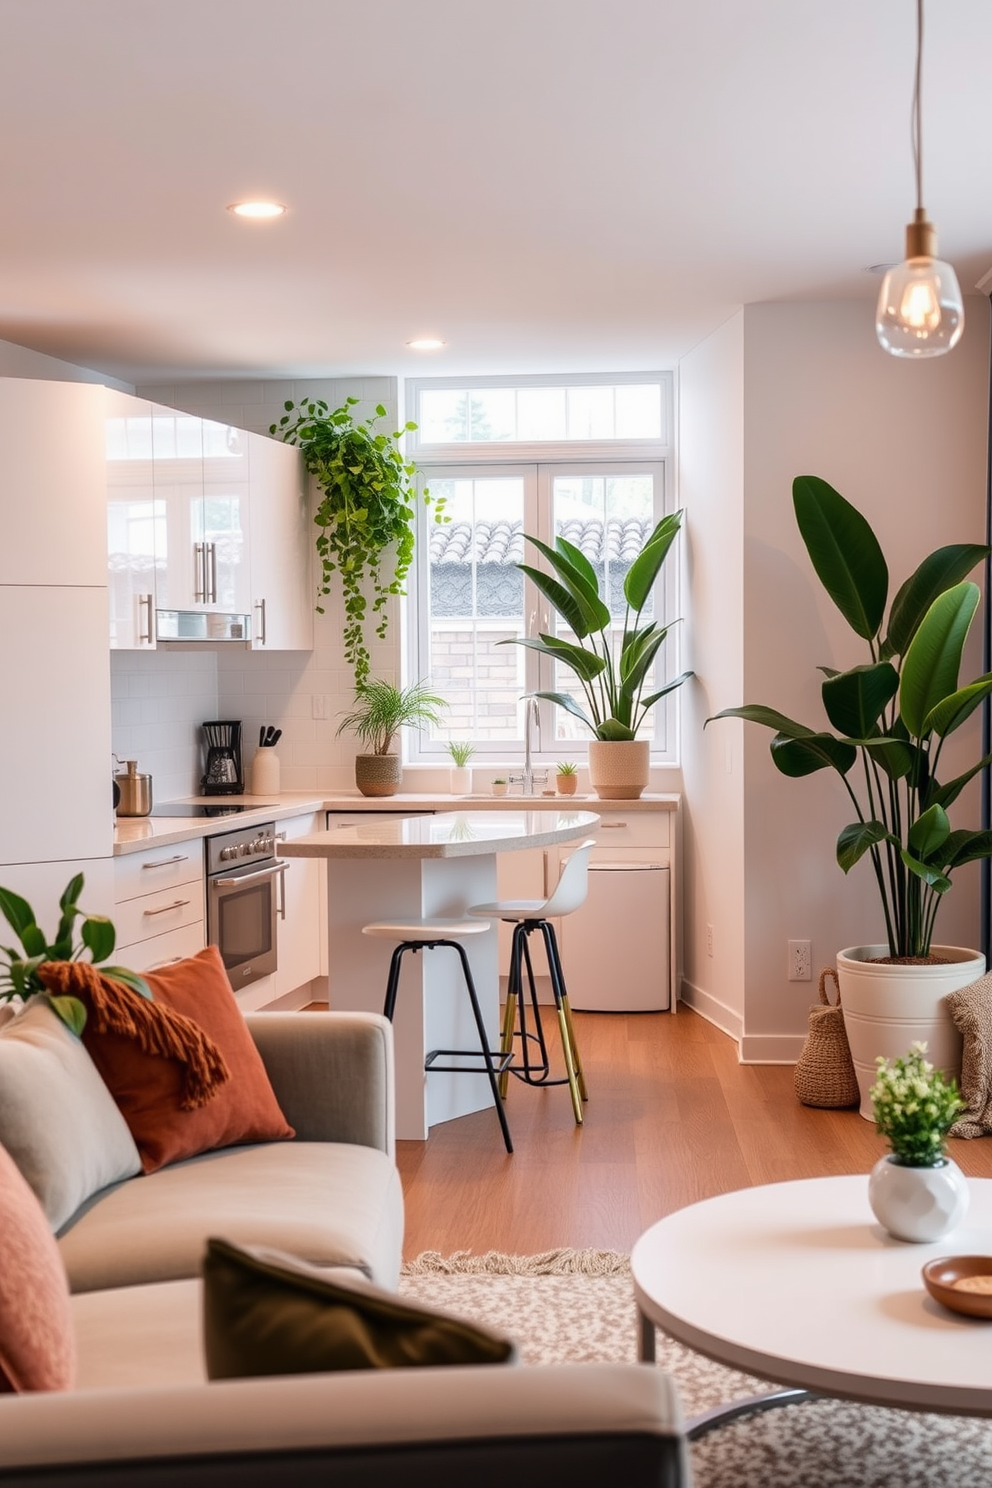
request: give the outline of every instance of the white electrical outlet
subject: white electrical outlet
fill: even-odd
[[[312,718],[315,720],[325,720],[328,715],[328,695],[312,694]]]
[[[707,923],[705,929],[705,933],[706,953],[708,957],[713,957],[714,953],[714,933],[712,924]]]
[[[788,940],[788,980],[793,981],[811,981],[811,942],[807,940]]]

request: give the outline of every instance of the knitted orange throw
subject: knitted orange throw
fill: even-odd
[[[206,1104],[231,1074],[219,1048],[196,1022],[160,1003],[155,1003],[124,984],[102,975],[92,963],[81,961],[51,961],[38,966],[38,977],[51,994],[76,996],[86,1005],[88,1030],[98,1034],[111,1033],[136,1041],[142,1053],[176,1061],[183,1066],[183,1093],[179,1107],[187,1111]]]

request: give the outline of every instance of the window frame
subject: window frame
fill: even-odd
[[[655,466],[655,520],[676,509],[673,473],[674,376],[670,371],[509,377],[417,378],[405,382],[407,417],[417,423],[420,390],[615,385],[657,382],[661,390],[663,438],[601,441],[481,442],[419,443],[419,430],[408,434],[407,455],[418,466],[418,485],[430,487],[430,477],[476,478],[482,476],[521,474],[524,479],[524,529],[552,541],[554,476],[622,474],[622,466]],[[430,653],[430,618],[426,601],[432,510],[418,503],[415,559],[410,571],[403,629],[405,669],[409,678],[426,677],[426,661]],[[583,764],[587,756],[589,738],[561,741],[555,740],[554,704],[541,700],[539,729],[533,759],[541,768],[568,754]],[[673,766],[679,765],[678,724],[679,695],[677,691],[655,706],[658,736],[652,742],[652,763]],[[406,731],[408,764],[435,767],[449,763],[447,742],[418,731]],[[503,763],[512,768],[523,760],[524,744],[475,741],[474,761],[486,765]],[[548,660],[525,648],[525,691],[549,689]],[[679,614],[681,542],[664,577],[668,614],[673,618]],[[546,602],[525,575],[524,602],[525,630],[533,613],[538,617],[534,630],[547,629]],[[678,674],[678,626],[666,642],[666,664],[671,675]]]

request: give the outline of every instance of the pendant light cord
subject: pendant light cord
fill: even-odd
[[[917,0],[917,48],[912,113],[912,144],[916,184],[917,206],[918,212],[923,210],[922,177],[922,110],[921,91],[924,17],[923,12],[923,0]]]

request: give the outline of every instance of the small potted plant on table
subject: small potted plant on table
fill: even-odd
[[[955,1081],[947,1078],[926,1059],[927,1044],[914,1042],[906,1056],[890,1060],[878,1057],[876,1081],[871,1089],[871,1101],[879,1134],[887,1138],[891,1149],[873,1168],[869,1181],[869,1202],[878,1221],[897,1239],[914,1242],[930,1242],[941,1238],[963,1220],[968,1207],[969,1195],[966,1178],[956,1163],[945,1155],[946,1134],[963,1107]]]
[[[368,751],[356,756],[355,766],[356,784],[360,792],[367,797],[393,796],[399,788],[402,776],[401,757],[390,749],[402,726],[423,728],[442,724],[438,710],[446,705],[446,700],[430,692],[427,682],[417,682],[405,689],[379,679],[370,679],[355,691],[355,707],[341,719],[337,733],[352,730]]]
[[[557,763],[556,788],[559,795],[575,795],[578,781],[576,765],[572,762],[565,761]]]
[[[472,773],[468,763],[474,754],[474,747],[471,743],[459,741],[450,741],[447,747],[453,763],[449,771],[449,790],[452,795],[463,795],[471,792],[472,782]]]

